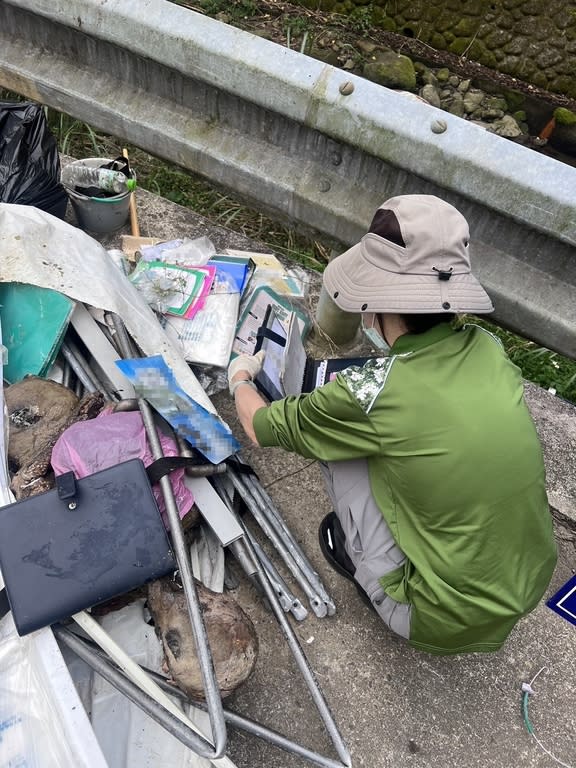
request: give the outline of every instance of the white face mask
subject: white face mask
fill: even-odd
[[[372,345],[377,349],[386,353],[389,351],[390,347],[383,336],[381,326],[377,314],[366,313],[362,315],[362,329],[364,334]]]

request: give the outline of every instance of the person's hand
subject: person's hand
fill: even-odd
[[[253,381],[260,371],[261,371],[265,355],[265,351],[261,350],[254,355],[248,355],[242,354],[236,357],[230,364],[228,368],[228,381],[230,394],[233,395],[236,388],[234,385],[241,381]]]

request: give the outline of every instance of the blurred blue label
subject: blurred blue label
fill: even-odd
[[[229,429],[215,414],[211,413],[190,397],[179,387],[173,374],[162,357],[161,355],[150,357],[115,361],[118,367],[132,383],[138,395],[148,401],[170,424],[180,436],[184,438],[210,461],[216,464],[240,450],[240,445]]]

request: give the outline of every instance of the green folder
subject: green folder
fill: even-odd
[[[54,362],[64,336],[74,307],[74,302],[66,296],[53,290],[22,283],[0,283],[0,316],[2,331],[2,342],[8,351],[8,359],[3,371],[5,380],[11,384],[29,375],[45,376]]]

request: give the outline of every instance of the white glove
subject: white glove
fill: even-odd
[[[252,381],[262,369],[265,353],[262,349],[254,355],[250,355],[242,354],[236,357],[230,364],[227,371],[229,388],[230,394],[233,395],[239,381],[246,380]],[[240,373],[244,373],[245,375],[235,380],[233,379]]]

